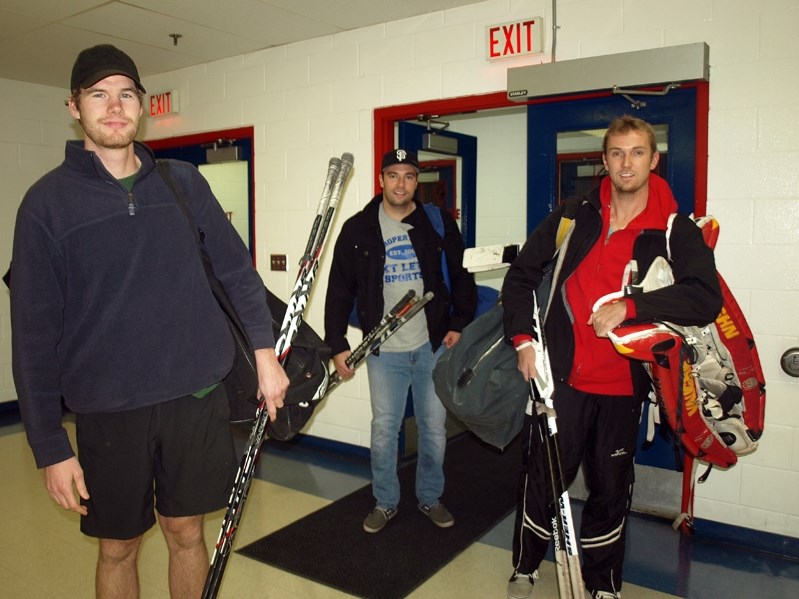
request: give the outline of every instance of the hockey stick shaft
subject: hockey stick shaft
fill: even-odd
[[[340,160],[340,167],[331,188],[329,199],[324,210],[325,213],[320,223],[309,253],[309,259],[302,264],[294,288],[287,304],[287,308],[275,348],[276,353],[282,365],[287,360],[291,342],[298,331],[311,288],[333,216],[341,195],[345,183],[353,166],[354,159],[351,153],[343,153]]]
[[[534,386],[531,380],[530,385],[531,398],[535,404],[540,433],[546,456],[546,469],[549,475],[553,501],[557,504],[551,524],[557,577],[560,599],[582,599],[583,595],[582,575],[575,536],[569,497],[564,484],[557,442],[557,431],[555,422],[554,409],[546,404],[541,398],[536,396]]]
[[[305,250],[299,264],[300,268],[305,264],[311,260],[311,253],[315,245],[321,223],[326,213],[329,204],[333,186],[341,167],[341,160],[335,157],[331,157],[329,163],[327,176],[325,182],[318,206],[317,211],[307,243]]]
[[[564,483],[557,439],[557,422],[553,399],[554,383],[538,301],[534,294],[533,298],[534,324],[534,338],[533,343],[536,356],[536,370],[534,380],[530,380],[530,396],[536,408],[547,455],[554,501],[557,501],[556,518],[553,522],[553,537],[555,544],[555,552],[563,551],[561,559],[556,561],[561,598],[583,597],[583,584],[576,538],[568,492]]]
[[[351,353],[346,362],[349,367],[355,360],[355,356],[362,354],[379,334],[388,327],[389,323],[397,319],[400,312],[405,313],[416,300],[416,292],[413,290],[409,290],[393,308],[386,313],[378,324],[368,333],[364,337],[362,341]]]
[[[285,366],[293,339],[298,330],[330,223],[333,210],[339,200],[343,186],[353,164],[353,156],[346,152],[340,160],[331,159],[322,195],[307,246],[306,252],[308,256],[303,258],[297,280],[288,304],[275,349],[281,366]],[[265,397],[260,403],[256,411],[254,424],[238,469],[207,576],[202,599],[214,599],[217,595],[238,527],[242,512],[255,472],[268,421]]]
[[[413,291],[409,291],[401,302],[397,304],[365,338],[363,342],[348,356],[346,363],[350,368],[355,369],[365,362],[366,358],[375,351],[388,339],[393,335],[406,323],[418,313],[435,295],[430,291],[420,298]],[[335,370],[330,376],[329,384],[326,393],[328,393],[344,381]]]
[[[433,292],[428,292],[423,296],[413,298],[410,303],[405,305],[397,314],[395,319],[390,322],[372,341],[370,345],[354,357],[351,365],[356,368],[359,365],[372,353],[378,349],[387,340],[392,336],[406,323],[422,310],[427,303],[432,300],[434,296]]]

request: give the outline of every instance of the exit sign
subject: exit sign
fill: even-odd
[[[178,91],[176,90],[162,92],[149,95],[149,113],[150,117],[157,117],[172,114],[176,114],[179,112]]]
[[[488,60],[540,53],[542,49],[542,17],[537,17],[515,21],[486,27],[487,43]]]

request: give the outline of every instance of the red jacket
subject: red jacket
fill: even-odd
[[[619,291],[622,287],[624,270],[633,256],[634,243],[643,230],[666,230],[669,215],[677,211],[677,204],[667,183],[661,178],[653,174],[649,181],[649,197],[644,211],[633,219],[626,227],[608,236],[611,193],[611,183],[608,176],[601,182],[599,195],[601,204],[602,232],[600,237],[566,283],[566,295],[574,317],[573,325],[575,344],[572,372],[569,381],[570,385],[582,391],[607,395],[631,395],[633,390],[628,360],[617,353],[607,338],[600,338],[595,335],[593,327],[587,324],[595,302],[606,294]],[[627,318],[636,316],[633,301],[627,301],[628,310]]]
[[[598,269],[598,260],[594,261],[593,274],[597,280],[577,284],[588,290],[589,298],[574,297],[573,279],[580,268],[590,275],[589,254],[602,248],[607,232],[607,204],[610,197],[601,192],[602,186],[609,191],[610,182],[606,180],[583,201],[576,213],[561,272],[557,280],[552,282],[553,300],[544,328],[553,375],[556,380],[584,385],[592,372],[598,377],[591,383],[604,394],[612,393],[615,379],[633,382],[625,388],[645,397],[651,382],[640,363],[616,355],[609,340],[597,338],[586,324],[594,298],[620,289],[623,269],[629,259],[635,257],[642,277],[656,256],[666,256],[665,223],[669,214],[677,209],[666,181],[652,175],[650,179],[652,196],[646,211],[631,223],[614,242],[625,248],[617,254],[604,252],[602,269]],[[663,320],[684,325],[703,325],[713,321],[721,309],[722,298],[712,251],[705,244],[700,230],[690,218],[679,213],[674,221],[671,234],[672,266],[675,284],[647,293],[639,293],[628,298],[628,320],[636,322]],[[533,293],[542,281],[546,266],[553,258],[557,228],[565,205],[557,207],[532,233],[506,275],[502,289],[505,334],[510,340],[532,335]],[[613,361],[613,374],[606,376],[601,371],[605,358]],[[575,364],[581,365],[580,372],[574,373]],[[602,351],[602,356],[593,356],[594,351]]]

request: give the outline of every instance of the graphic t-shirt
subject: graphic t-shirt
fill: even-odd
[[[409,290],[413,289],[419,297],[423,294],[423,284],[422,275],[417,257],[408,234],[411,225],[393,219],[387,216],[382,205],[379,208],[379,221],[384,242],[385,260],[383,279],[383,287],[384,303],[386,312],[396,305]],[[381,346],[381,351],[395,352],[415,350],[428,340],[427,324],[423,309],[405,324]]]

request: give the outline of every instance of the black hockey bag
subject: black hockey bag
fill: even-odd
[[[330,357],[330,349],[310,326],[302,320],[296,336],[292,342],[290,355],[284,367],[289,379],[289,386],[284,401],[284,407],[278,410],[276,420],[269,422],[267,430],[269,439],[290,440],[305,426],[319,403],[325,394],[328,380],[328,364]],[[266,288],[267,300],[271,313],[273,329],[275,336],[279,334],[286,308],[286,304]],[[258,403],[250,402],[239,404],[235,414],[231,404],[231,421],[238,422],[253,421]]]
[[[502,303],[498,303],[463,329],[460,340],[441,355],[434,368],[433,375],[436,392],[445,407],[471,431],[486,443],[504,449],[522,429],[530,389],[517,368],[517,351],[504,339]]]

